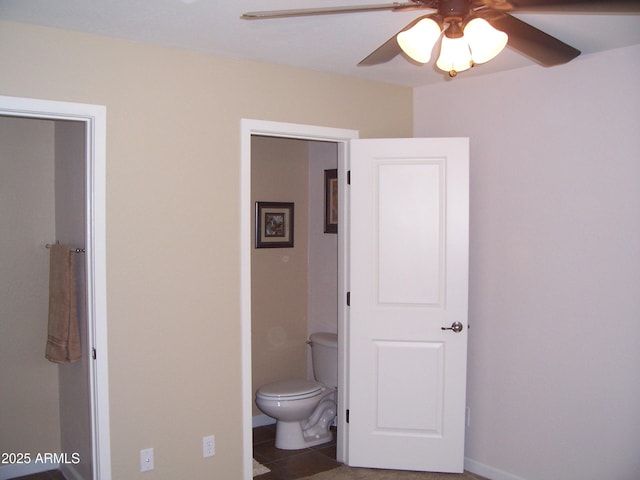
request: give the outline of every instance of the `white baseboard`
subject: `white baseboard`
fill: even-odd
[[[465,456],[464,465],[465,470],[491,480],[526,480],[526,479],[484,464],[466,457]]]
[[[0,480],[6,480],[18,477],[44,472],[50,470],[58,469],[60,464],[45,462],[35,462],[33,461],[29,463],[7,465],[0,467]]]
[[[254,428],[262,426],[271,425],[276,423],[276,419],[275,419],[264,414],[260,414],[252,417],[252,428]]]

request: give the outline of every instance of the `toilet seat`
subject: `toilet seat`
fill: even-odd
[[[324,386],[316,382],[300,379],[290,379],[269,384],[262,387],[256,392],[256,397],[265,400],[281,400],[286,401],[306,399],[317,395],[324,390]]]

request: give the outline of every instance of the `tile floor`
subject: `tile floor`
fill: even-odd
[[[259,462],[269,468],[270,472],[254,477],[258,480],[294,480],[335,468],[341,465],[336,459],[335,429],[334,433],[334,441],[329,443],[300,450],[280,450],[275,447],[275,425],[253,428],[253,446],[254,458]]]

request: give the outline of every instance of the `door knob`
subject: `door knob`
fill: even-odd
[[[451,327],[441,327],[441,330],[451,330],[456,333],[458,333],[462,331],[463,329],[463,325],[461,322],[457,321],[452,323]]]

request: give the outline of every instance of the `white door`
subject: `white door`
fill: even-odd
[[[352,140],[350,156],[351,183],[347,192],[350,197],[350,231],[348,349],[348,464],[352,466],[429,471],[462,472],[464,455],[468,274],[468,138],[443,138],[439,139],[392,139]]]

